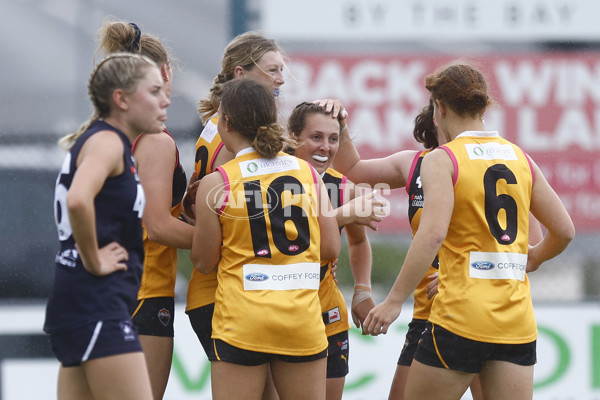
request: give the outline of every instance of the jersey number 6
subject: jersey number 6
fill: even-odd
[[[497,182],[502,179],[508,184],[517,184],[516,178],[512,171],[504,164],[495,164],[487,169],[484,175],[485,205],[485,216],[491,233],[500,245],[507,245],[513,243],[516,239],[518,228],[518,221],[517,204],[515,200],[507,194],[497,194]],[[506,224],[506,229],[502,228],[499,221],[499,212],[504,209]]]

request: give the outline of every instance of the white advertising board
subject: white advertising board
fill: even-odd
[[[294,2],[275,0],[262,0],[260,12],[261,18],[261,29],[267,34],[280,40],[304,41],[315,40],[345,40],[366,41],[370,40],[397,41],[510,41],[570,40],[597,41],[600,35],[600,25],[596,22],[600,9],[600,3],[592,0],[541,0],[537,1],[487,0],[482,1],[462,0],[358,0],[351,1],[337,0],[322,1],[308,0]]]
[[[534,399],[539,400],[600,400],[600,304],[574,303],[568,306],[535,306],[539,329],[538,349],[538,363],[535,368],[534,385]],[[411,305],[407,304],[402,315],[393,325],[387,335],[377,337],[363,336],[353,327],[350,337],[350,373],[347,377],[344,395],[345,400],[381,400],[386,399],[410,316]],[[210,366],[184,312],[183,304],[176,307],[176,325],[175,354],[169,383],[165,397],[166,400],[201,400],[210,399]],[[5,359],[1,361],[1,400],[39,399],[55,399],[58,364],[55,359]],[[12,322],[0,326],[0,346],[2,334],[40,334],[43,321],[43,306],[30,307],[0,307],[4,320]],[[472,399],[468,392],[462,400]]]

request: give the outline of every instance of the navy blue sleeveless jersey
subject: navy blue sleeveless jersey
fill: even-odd
[[[124,320],[129,318],[135,306],[142,273],[144,254],[141,219],[145,202],[144,192],[138,178],[135,164],[131,152],[131,144],[125,134],[103,121],[97,121],[79,138],[66,156],[56,182],[54,206],[56,223],[60,242],[60,249],[55,259],[56,263],[54,283],[47,305],[44,331],[51,334],[62,332],[101,320],[117,319]],[[127,249],[129,254],[126,271],[118,271],[103,277],[94,276],[85,270],[75,246],[66,205],[66,197],[75,173],[77,157],[85,141],[94,134],[103,130],[109,130],[117,133],[122,140],[124,147],[123,157],[125,164],[125,170],[121,175],[107,178],[103,186],[94,201],[96,220],[96,230],[99,248],[115,241]]]

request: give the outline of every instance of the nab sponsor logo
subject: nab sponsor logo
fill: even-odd
[[[246,280],[254,282],[260,282],[265,281],[269,279],[268,275],[261,273],[254,272],[254,273],[247,274],[245,277]]]
[[[495,266],[492,262],[486,261],[476,261],[478,262],[474,262],[470,265],[474,268],[480,270],[490,270],[494,268]]]

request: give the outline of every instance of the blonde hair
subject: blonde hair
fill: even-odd
[[[112,53],[96,65],[88,81],[88,93],[94,108],[94,112],[90,118],[74,133],[62,137],[59,141],[59,145],[65,149],[70,149],[78,138],[96,121],[109,115],[113,106],[112,97],[115,90],[120,89],[127,93],[132,93],[136,90],[138,82],[146,76],[148,68],[152,67],[157,68],[156,64],[149,58],[138,54],[126,53]]]
[[[224,52],[220,73],[215,77],[207,98],[200,100],[198,107],[198,111],[204,123],[217,112],[222,93],[222,86],[224,83],[234,79],[234,71],[237,66],[240,66],[246,70],[250,70],[256,66],[265,53],[272,51],[279,52],[283,57],[284,53],[273,39],[269,39],[257,32],[250,31],[237,36],[229,43]]]

